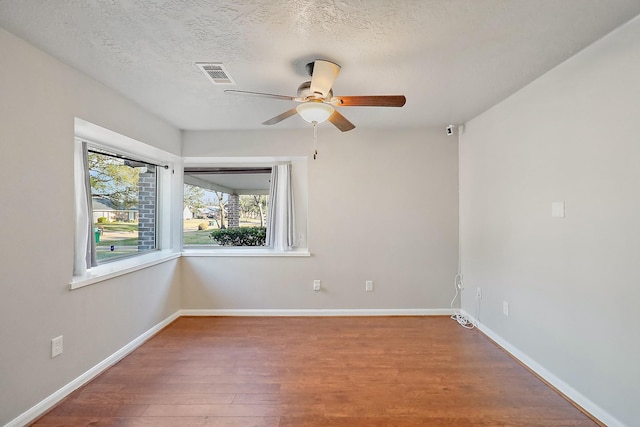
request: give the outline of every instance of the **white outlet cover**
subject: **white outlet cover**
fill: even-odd
[[[321,287],[321,281],[319,280],[314,280],[313,283],[313,290],[315,291],[319,291]]]
[[[373,290],[373,281],[369,280],[368,279],[365,283],[365,288],[367,292],[372,292]]]

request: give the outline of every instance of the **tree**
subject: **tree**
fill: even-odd
[[[253,214],[260,217],[260,227],[264,227],[264,213],[266,209],[267,196],[263,195],[240,195],[240,206],[245,214]]]
[[[215,191],[220,213],[219,214],[219,228],[222,229],[226,229],[225,222],[225,208],[227,204],[227,203],[224,199],[224,195],[225,193],[217,191]]]
[[[184,194],[183,198],[184,202],[184,207],[189,207],[192,211],[200,209],[206,207],[205,196],[205,192],[203,188],[196,186],[188,184],[184,184]]]
[[[97,153],[89,152],[87,157],[92,194],[95,197],[99,197],[104,198],[110,201],[116,209],[127,210],[137,207],[138,201],[138,183],[141,166],[125,160]]]
[[[267,200],[267,196],[263,195],[252,195],[253,199],[255,203],[258,207],[260,218],[260,227],[264,227],[264,222],[265,212]]]

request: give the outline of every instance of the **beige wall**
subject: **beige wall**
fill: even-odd
[[[191,156],[305,156],[311,153],[311,129],[294,131],[198,132],[180,132],[111,91],[0,29],[0,140],[3,163],[0,173],[1,279],[0,326],[0,425],[9,421],[65,385],[179,309],[397,309],[449,307],[458,253],[458,178],[457,145],[439,129],[410,129],[398,131],[359,129],[344,135],[325,125],[320,130],[320,157],[308,164],[309,258],[184,258],[69,292],[73,255],[73,120],[78,117],[178,155]],[[635,404],[640,376],[637,360],[640,349],[634,314],[640,294],[637,284],[639,250],[638,239],[640,156],[636,125],[639,116],[640,22],[636,19],[469,123],[461,137],[461,197],[462,257],[465,285],[463,307],[501,337],[594,403],[611,423],[640,424]],[[64,355],[50,359],[50,339],[64,334]],[[553,201],[566,201],[566,219],[550,218]],[[312,279],[323,280],[323,291],[315,294],[311,289]],[[484,289],[479,312],[475,307],[475,288]],[[375,281],[374,293],[363,292],[366,279]],[[502,316],[502,301],[510,302],[510,317]]]
[[[0,169],[0,224],[1,282],[0,316],[0,426],[11,420],[85,372],[180,308],[180,293],[175,261],[73,291],[69,291],[73,259],[73,169],[74,117],[78,117],[176,154],[180,154],[180,131],[145,112],[116,94],[6,32],[0,28],[0,140],[3,163]],[[64,354],[54,359],[50,359],[50,339],[64,335]]]
[[[10,421],[181,308],[190,309],[423,309],[449,307],[458,254],[458,146],[439,129],[409,129],[398,131],[359,129],[344,135],[325,125],[320,129],[319,159],[308,163],[309,258],[184,258],[69,292],[73,254],[73,119],[78,117],[178,155],[193,156],[308,156],[311,152],[311,129],[181,133],[118,95],[0,29],[2,72],[0,83],[0,142],[4,163],[0,170],[2,270],[0,308],[0,424]],[[634,314],[640,294],[636,281],[640,251],[637,239],[640,210],[640,149],[635,122],[639,116],[640,22],[636,19],[467,124],[461,138],[460,205],[464,283],[463,307],[502,338],[592,402],[609,423],[640,424],[635,404],[640,376],[637,360],[640,349]],[[64,334],[64,355],[50,359],[50,339]],[[566,219],[550,218],[553,201],[566,201]],[[323,291],[317,294],[310,289],[313,279],[323,280]],[[484,289],[479,311],[475,310],[475,288]],[[364,280],[374,280],[375,292],[364,293]],[[510,317],[502,315],[502,301],[510,302]]]
[[[457,142],[445,135],[444,129],[425,129],[386,131],[359,128],[347,133],[341,133],[326,124],[319,129],[319,157],[308,161],[309,248],[312,256],[307,258],[182,258],[183,309],[373,309],[448,308],[453,292],[452,282],[457,268],[458,201]],[[312,131],[310,127],[303,130],[268,130],[237,132],[183,132],[183,156],[306,156],[312,153]],[[322,280],[323,291],[318,293],[311,291],[314,278]],[[365,293],[365,280],[374,280],[375,292]]]
[[[640,115],[640,20],[635,19],[467,124],[461,139],[461,251],[465,286],[462,306],[471,314],[478,315],[483,324],[596,405],[588,408],[610,425],[640,425],[637,403],[640,395],[640,335],[637,328],[636,311],[640,297],[638,278],[640,271],[639,221],[640,217],[640,147],[637,122]],[[551,217],[551,203],[564,200],[567,216],[563,219]],[[479,313],[475,306],[476,287],[483,288]],[[502,315],[502,301],[510,302],[510,316]]]

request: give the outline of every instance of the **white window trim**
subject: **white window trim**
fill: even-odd
[[[108,263],[94,267],[89,270],[82,276],[74,276],[70,283],[70,290],[73,290],[137,271],[172,260],[182,257],[310,257],[311,253],[307,250],[281,251],[276,251],[265,249],[255,249],[257,248],[246,249],[238,248],[234,249],[230,249],[210,250],[211,249],[199,250],[190,250],[179,253],[169,250],[162,250],[131,257],[115,262]]]
[[[70,290],[76,289],[127,274],[172,260],[180,257],[180,253],[169,250],[156,250],[158,251],[148,252],[137,256],[133,256],[94,267],[88,270],[82,275],[73,277],[70,283]]]
[[[287,251],[278,251],[268,248],[250,248],[234,247],[222,248],[217,247],[213,248],[194,248],[184,249],[180,256],[189,257],[308,257],[312,255],[306,248]]]
[[[170,261],[182,257],[311,257],[307,243],[308,230],[306,225],[302,231],[304,237],[303,246],[291,251],[278,251],[268,248],[251,248],[215,247],[209,248],[195,247],[182,250],[182,225],[183,161],[190,166],[235,165],[239,164],[270,165],[285,162],[299,161],[304,158],[292,157],[180,157],[80,119],[75,118],[75,140],[85,140],[93,146],[159,164],[168,165],[168,169],[159,168],[159,177],[157,236],[158,250],[129,257],[103,264],[92,268],[81,275],[73,276],[70,282],[70,289],[74,290]],[[303,194],[302,201],[308,222],[307,194]],[[303,172],[306,181],[306,168]]]
[[[182,161],[180,157],[144,143],[122,135],[80,119],[75,118],[75,143],[85,140],[92,146],[158,164],[167,165],[166,169],[162,167],[158,168],[158,207],[156,229],[156,238],[157,250],[112,261],[87,270],[84,274],[73,276],[70,282],[70,289],[75,289],[89,285],[178,258],[180,255],[181,209],[175,209],[182,204],[176,201],[181,200],[182,185],[180,177],[182,173]]]

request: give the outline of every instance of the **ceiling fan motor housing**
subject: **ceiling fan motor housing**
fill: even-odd
[[[311,86],[311,81],[308,81],[301,83],[297,90],[297,94],[300,99],[305,101],[314,100],[330,100],[333,98],[333,94],[332,89],[329,91],[326,98],[322,98],[322,94],[318,93],[313,93],[310,88]]]

